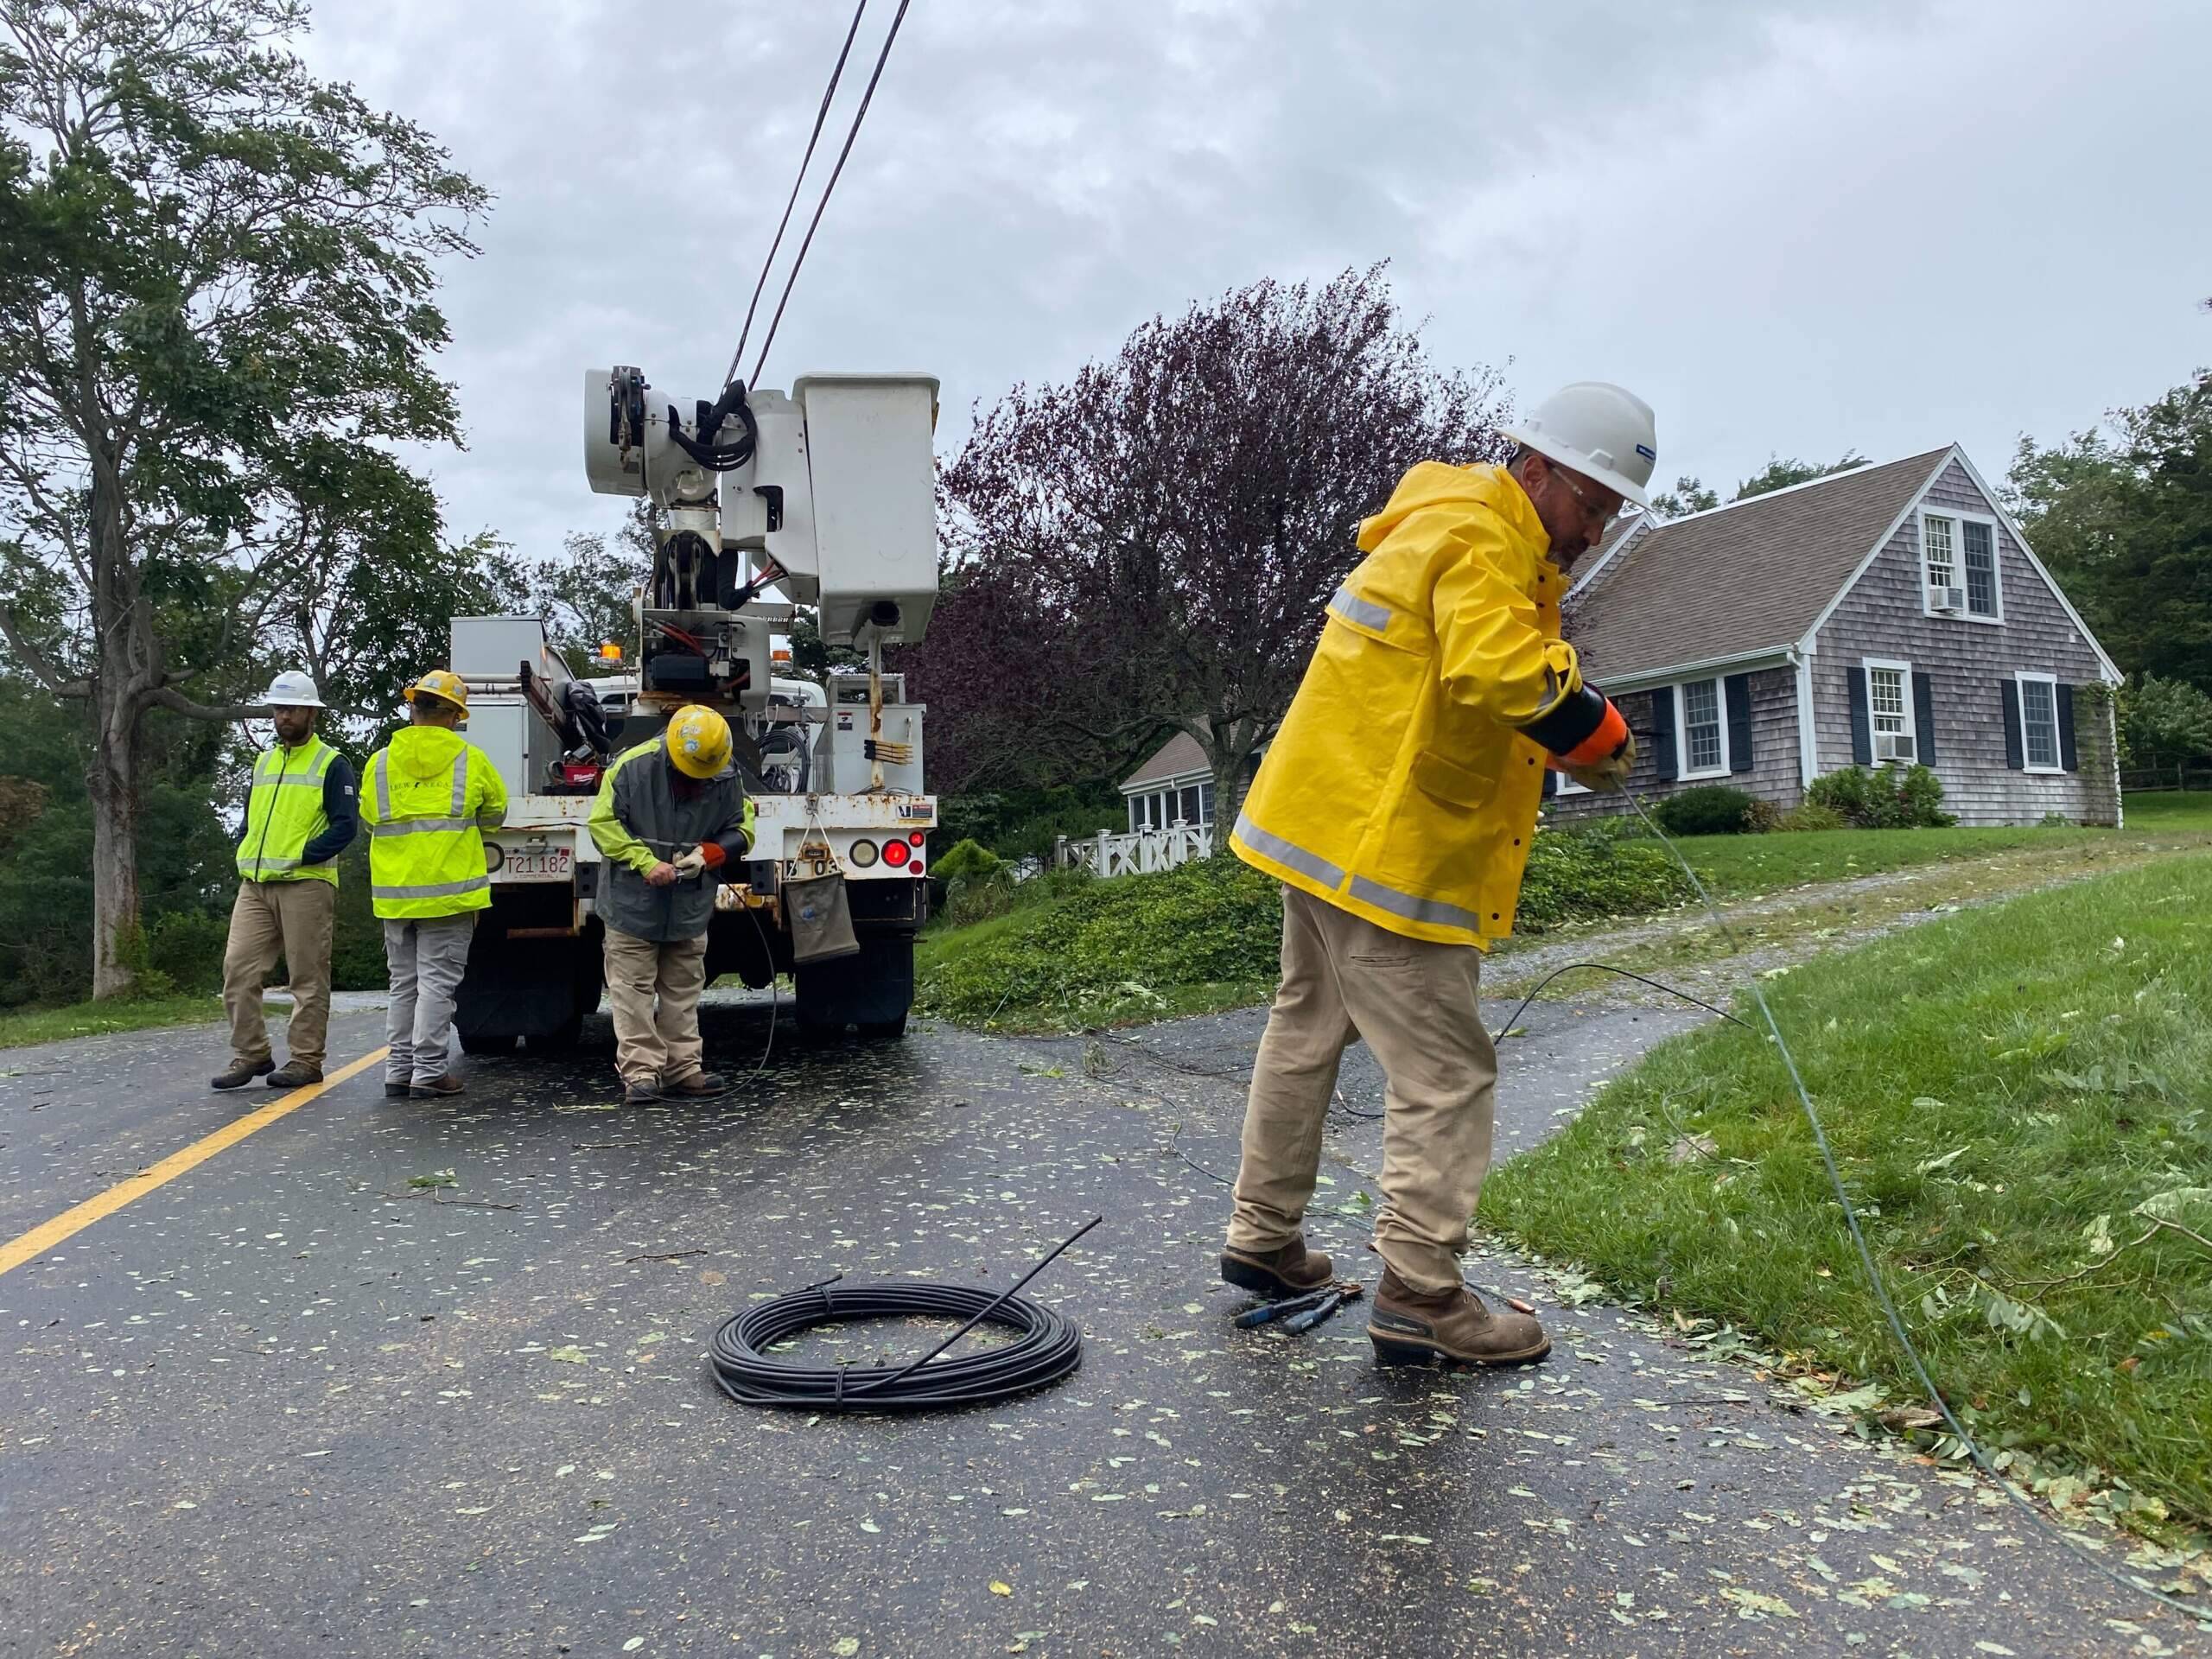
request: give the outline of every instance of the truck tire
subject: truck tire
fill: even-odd
[[[834,1040],[849,1027],[857,1027],[864,1037],[889,1040],[903,1035],[913,989],[913,940],[910,933],[861,933],[858,953],[823,963],[799,966],[795,973],[797,1020],[803,1041]]]
[[[599,951],[578,953],[576,968],[569,988],[569,1000],[565,1012],[550,1030],[529,1036],[526,1045],[531,1052],[569,1052],[579,1046],[584,1019],[598,1008],[603,989],[602,959]]]

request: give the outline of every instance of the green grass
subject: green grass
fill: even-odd
[[[1975,828],[1825,830],[1687,838],[1677,843],[1717,895],[1732,897],[1768,893],[1809,883],[1845,880],[1935,862],[1975,857],[2031,848],[2058,848],[2113,836],[2112,831],[2079,828]]]
[[[1154,1020],[1265,1001],[1276,983],[1282,917],[1276,884],[1231,857],[1220,857],[1159,874],[1098,881],[1058,876],[1025,884],[1010,897],[1014,909],[964,926],[933,928],[918,943],[916,1008],[967,1025],[996,1030],[1064,1030]],[[1522,890],[1519,925],[1529,931],[1605,916],[1641,914],[1688,897],[1688,883],[1656,842],[1599,835],[1539,836]]]
[[[1063,883],[1056,894],[967,926],[931,931],[917,944],[917,1010],[986,1029],[1065,1029],[1154,1020],[1249,1002],[1271,992],[1281,927],[1280,899],[1273,883],[1232,859],[1196,862],[1158,875]]]
[[[2212,793],[2165,791],[2128,794],[2124,800],[2124,817],[2129,830],[2212,830]]]
[[[1989,1445],[2024,1451],[2043,1464],[2109,1471],[2181,1519],[2212,1523],[2212,857],[2192,855],[1947,918],[1858,950],[1818,960],[1770,984],[1769,995],[1817,1103],[1878,1261],[1939,1382]],[[1484,1192],[1482,1219],[1550,1257],[1573,1261],[1624,1295],[1730,1325],[1809,1366],[1878,1382],[1904,1402],[1915,1392],[1859,1268],[1800,1109],[1770,1046],[1742,1029],[1716,1025],[1657,1049],[1554,1141],[1500,1169]],[[2138,1207],[2177,1191],[2167,1214],[2198,1236],[2155,1226]]]
[[[1058,1030],[1151,1020],[1266,1000],[1274,983],[1281,907],[1272,886],[1227,859],[1174,872],[1094,883],[1066,872],[1013,888],[955,888],[949,914],[925,932],[917,952],[918,1009],[970,1026],[999,1030]],[[1689,838],[1682,847],[1722,897],[1741,897],[1956,860],[1992,859],[1960,893],[2024,885],[2048,860],[2053,874],[2068,874],[2105,855],[2135,857],[2152,849],[2212,843],[2212,796],[2200,810],[2168,811],[2126,831],[2065,829],[1855,830]],[[1521,892],[1517,931],[1537,936],[1565,924],[1649,916],[1684,902],[1688,887],[1656,842],[1598,830],[1539,836]],[[1849,928],[1857,900],[1843,905],[1834,931]]]
[[[220,999],[210,996],[180,996],[79,1003],[54,1008],[16,1010],[0,1015],[0,1048],[19,1047],[93,1035],[219,1020],[224,1016]]]
[[[1718,894],[1733,897],[1767,893],[1813,882],[1838,881],[1935,863],[2030,849],[2056,849],[2096,843],[2126,844],[2175,838],[2212,842],[2212,793],[2129,795],[2125,801],[2126,828],[2122,831],[2056,826],[1836,830],[1691,837],[1678,843]]]

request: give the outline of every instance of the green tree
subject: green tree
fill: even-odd
[[[2151,767],[2164,763],[2201,761],[2212,757],[2212,697],[2191,684],[2145,674],[2123,683],[2117,694],[2117,719],[2124,766]]]
[[[2092,429],[2046,449],[2024,437],[2008,479],[2006,499],[2037,552],[2124,671],[2183,681],[2212,692],[2212,371],[2205,371],[2149,404],[2112,411],[2113,435]]]
[[[1866,464],[1867,458],[1853,449],[1832,464],[1812,463],[1795,458],[1771,456],[1768,464],[1758,473],[1740,483],[1732,500],[1740,501]]]
[[[541,559],[527,569],[526,587],[530,607],[546,626],[549,639],[573,671],[585,675],[601,672],[600,646],[608,642],[623,645],[626,659],[634,658],[638,646],[634,602],[652,567],[654,549],[651,503],[640,497],[613,537],[600,532],[569,533],[559,556]]]
[[[85,707],[92,730],[92,989],[100,996],[128,990],[140,915],[138,836],[148,715],[159,709],[204,721],[235,718],[269,619],[297,615],[295,579],[304,568],[438,554],[432,493],[386,446],[458,439],[453,391],[429,368],[447,327],[434,302],[435,259],[474,251],[464,232],[488,200],[419,126],[366,105],[350,86],[316,81],[289,48],[308,20],[299,0],[0,0],[0,502],[21,533],[7,554],[0,626],[16,660],[53,693]],[[34,574],[64,590],[58,617],[14,603]]]
[[[1672,520],[1696,512],[1712,510],[1720,505],[1717,493],[1704,486],[1700,479],[1691,476],[1679,476],[1673,489],[1653,497],[1650,510],[1662,519]]]
[[[866,655],[849,647],[825,641],[820,632],[817,613],[810,607],[802,608],[792,622],[789,636],[792,655],[788,671],[794,677],[824,684],[831,671],[845,672],[866,670],[868,663]]]

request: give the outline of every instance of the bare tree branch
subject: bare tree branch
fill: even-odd
[[[144,693],[144,701],[149,704],[162,707],[191,719],[210,721],[228,722],[263,717],[267,714],[266,705],[250,704],[205,705],[194,702],[171,686],[163,686]]]
[[[55,671],[43,652],[21,631],[10,606],[0,601],[0,637],[4,637],[10,649],[27,670],[52,694],[66,699],[80,700],[91,697],[92,688],[88,680],[66,680]]]

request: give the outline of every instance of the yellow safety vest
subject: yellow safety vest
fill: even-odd
[[[1522,732],[1583,687],[1576,653],[1558,638],[1566,576],[1548,557],[1548,536],[1522,487],[1501,467],[1423,463],[1407,473],[1385,510],[1363,524],[1357,544],[1366,556],[1328,602],[1323,631],[1301,685],[1243,805],[1230,843],[1242,860],[1338,907],[1404,937],[1479,947],[1509,933],[1541,803],[1546,749]]]
[[[481,830],[499,827],[505,820],[506,797],[504,784],[483,752],[449,732],[433,728],[409,728],[396,734],[392,745],[372,757],[362,811],[370,826],[372,910],[380,919],[443,918],[490,907],[491,892]]]
[[[308,844],[329,827],[323,803],[323,787],[335,752],[312,734],[305,744],[293,749],[279,745],[257,755],[253,766],[245,832],[237,851],[237,868],[242,879],[263,882],[314,879],[336,886],[339,879],[334,860],[314,866],[302,865],[302,857]]]

